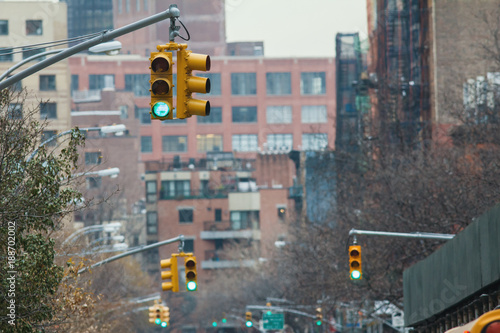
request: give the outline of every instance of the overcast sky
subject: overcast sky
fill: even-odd
[[[343,33],[360,32],[361,41],[366,39],[367,23],[366,0],[230,0],[226,0],[226,36],[228,42],[243,41],[264,41],[264,48],[265,56],[272,57],[333,57],[335,50],[335,37],[338,32]]]

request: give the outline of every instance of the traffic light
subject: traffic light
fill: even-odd
[[[353,280],[358,280],[362,278],[361,251],[361,247],[358,245],[351,245],[353,246],[349,246],[349,259],[350,275],[350,279]]]
[[[271,315],[272,313],[271,309],[268,309],[266,312],[267,315]],[[267,302],[266,305],[267,307],[271,307],[271,303],[269,302]]]
[[[192,70],[205,71],[209,71],[211,66],[210,57],[207,55],[192,53],[192,51],[181,48],[177,53],[177,103],[176,107],[177,111],[177,118],[183,119],[193,116],[191,115],[206,116],[210,115],[210,102],[205,100],[192,99],[192,93],[209,93],[211,88],[210,79],[206,78],[198,77],[192,75]]]
[[[172,52],[159,51],[161,52],[151,52],[150,63],[151,74],[150,85],[151,100],[150,104],[151,108],[151,119],[165,120],[166,119],[173,119],[173,96],[172,91],[173,87],[172,74]]]
[[[160,264],[162,269],[169,269],[171,270],[161,272],[161,276],[162,280],[171,280],[162,283],[162,290],[166,291],[170,290],[174,292],[178,292],[179,288],[177,260],[177,255],[173,253],[172,258],[163,260],[162,259]]]
[[[252,317],[252,313],[248,311],[248,312],[245,313],[246,321],[245,323],[246,327],[250,327],[249,328],[253,326]]]
[[[214,319],[212,322],[212,326],[215,327],[217,327],[217,321]]]
[[[169,307],[165,306],[162,306],[161,319],[160,327],[166,327],[169,325],[170,315]]]
[[[161,305],[156,304],[152,307],[149,307],[149,322],[152,323],[159,325],[161,324],[162,310],[162,309]]]
[[[185,267],[186,287],[187,291],[193,291],[197,290],[197,275],[196,260],[195,256],[191,253],[187,253],[185,258],[184,259],[185,263]]]
[[[323,317],[322,313],[322,309],[319,307],[317,308],[316,309],[316,317],[315,315],[316,324],[317,326],[321,326],[322,324]]]
[[[453,328],[445,332],[446,333],[500,333],[500,309],[496,309],[488,312],[482,315],[478,318],[464,325],[459,327]]]

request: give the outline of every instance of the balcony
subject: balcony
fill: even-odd
[[[86,90],[82,91],[72,91],[72,96],[74,104],[75,103],[96,102],[101,101],[101,90]]]
[[[252,221],[249,226],[243,225],[236,225],[236,223],[229,221],[205,221],[204,224],[204,231],[200,231],[200,238],[205,240],[226,239],[254,239],[259,240],[261,237],[261,233],[259,229],[259,221]]]
[[[176,200],[199,199],[209,199],[228,198],[228,190],[223,188],[219,189],[200,189],[184,190],[176,191],[176,193],[168,193],[165,191],[160,191],[160,200]]]
[[[289,198],[294,199],[302,198],[303,196],[303,187],[301,186],[291,186],[293,187],[289,187]]]
[[[250,267],[254,266],[257,262],[257,260],[249,259],[237,259],[231,258],[227,254],[220,250],[209,250],[205,252],[205,257],[201,264],[202,269],[214,269],[233,268]]]

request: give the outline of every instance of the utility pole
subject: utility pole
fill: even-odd
[[[79,52],[86,50],[91,47],[110,40],[161,21],[170,18],[177,18],[180,16],[180,12],[176,5],[170,5],[169,9],[165,11],[146,18],[114,30],[108,30],[104,32],[99,36],[93,38],[69,48],[22,71],[0,82],[0,90],[5,88],[47,67],[71,56]]]

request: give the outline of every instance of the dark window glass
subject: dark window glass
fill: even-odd
[[[21,119],[22,117],[22,104],[9,104],[8,111],[8,117],[12,119]]]
[[[1,47],[0,50],[0,62],[12,62],[13,60],[13,54],[10,54],[14,51],[13,50],[12,48],[5,48]]]
[[[13,90],[14,91],[21,91],[22,89],[22,81],[20,80],[10,85],[9,88]]]
[[[163,136],[162,139],[162,151],[165,152],[187,152],[187,136]]]
[[[256,73],[231,73],[231,89],[232,95],[256,95]]]
[[[26,20],[26,35],[42,35],[43,33],[43,31],[42,20]]]
[[[161,181],[160,199],[164,199],[189,196],[191,192],[191,185],[189,180],[173,180],[169,181]]]
[[[43,118],[48,119],[57,119],[57,104],[55,103],[43,103],[41,104],[40,105],[40,113],[42,120]]]
[[[94,176],[95,177],[86,177],[87,190],[88,189],[97,188],[101,188],[100,187],[102,183],[102,178],[97,176],[98,177]]]
[[[188,252],[194,252],[194,240],[192,239],[188,239],[190,240],[184,240],[184,252],[190,253]]]
[[[34,49],[27,47],[23,47],[23,59],[26,59],[32,56],[45,52],[45,48],[38,48]],[[40,61],[45,59],[45,56],[41,56],[37,58],[35,58],[35,60]]]
[[[220,73],[198,73],[197,76],[202,77],[206,77],[210,79],[210,83],[211,87],[210,93],[205,95],[220,96],[221,94],[221,77]]]
[[[43,131],[41,141],[44,142],[49,139],[56,136],[57,134],[57,132],[52,130],[50,131]],[[58,141],[54,139],[45,144],[47,146],[56,146],[57,142]]]
[[[75,74],[72,74],[71,77],[71,91],[78,91],[79,89],[79,75]]]
[[[115,84],[115,78],[114,74],[90,74],[89,77],[89,89],[94,90],[101,90],[105,88],[114,88]]]
[[[301,77],[300,86],[302,95],[321,95],[326,93],[325,72],[302,72]]]
[[[152,137],[150,136],[141,136],[141,152],[144,153],[151,153],[153,149],[152,144]]]
[[[233,107],[232,110],[232,122],[236,123],[253,122],[257,122],[257,107],[253,106],[246,106],[244,107]]]
[[[198,123],[203,124],[223,123],[222,122],[222,108],[220,107],[211,107],[210,115],[208,116],[202,116],[196,117]]]
[[[125,90],[134,92],[134,96],[150,96],[150,91],[149,82],[150,76],[149,74],[125,74]]]
[[[158,221],[157,212],[153,212],[149,211],[151,212],[147,212],[146,222],[147,228],[147,234],[157,234],[158,230]]]
[[[215,211],[215,221],[220,222],[218,221],[222,221],[222,209],[218,208],[216,208]]]
[[[96,165],[101,164],[102,157],[101,152],[85,152],[85,164],[88,165]]]
[[[39,90],[43,91],[56,90],[56,80],[55,75],[40,75],[39,78]]]
[[[179,209],[179,223],[192,223],[193,221],[193,209]]]
[[[282,73],[266,73],[266,83],[267,95],[291,95],[291,73],[287,72]]]
[[[8,35],[9,33],[8,20],[0,20],[0,35]]]
[[[155,181],[146,181],[146,200],[148,203],[152,203],[157,201],[157,182]]]
[[[151,124],[151,119],[150,108],[139,108],[137,109],[141,124]]]

